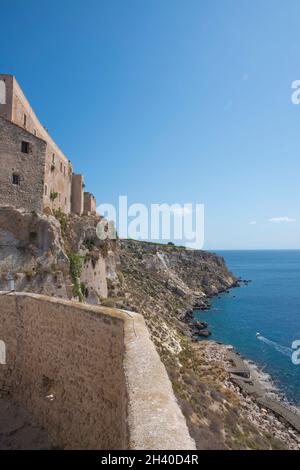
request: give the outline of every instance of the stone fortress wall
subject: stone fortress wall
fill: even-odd
[[[12,141],[16,136],[15,146],[10,147],[8,142],[2,139],[2,148],[5,147],[0,156],[2,166],[6,164],[6,153],[9,153],[9,163],[17,164],[22,146],[22,142],[30,143],[32,135],[46,143],[45,149],[41,152],[35,155],[33,162],[28,158],[27,166],[32,168],[34,161],[38,167],[41,160],[43,163],[43,170],[39,177],[39,180],[43,179],[43,208],[60,209],[67,214],[71,212],[73,201],[83,199],[83,187],[78,188],[76,184],[72,193],[72,184],[73,178],[79,176],[73,174],[72,164],[60,149],[40,122],[30,105],[14,76],[4,74],[0,74],[1,91],[5,89],[4,93],[5,97],[4,102],[0,103],[0,117],[4,118],[28,133],[21,136],[25,140],[20,141],[17,130],[13,131],[8,134],[8,140]],[[21,207],[29,209],[28,205],[23,204],[23,194],[27,189],[30,184],[30,180],[26,180],[27,186],[23,185],[22,180],[25,181],[24,175],[21,171],[24,167],[20,167],[20,174],[21,180],[19,186],[23,186],[20,190],[20,195],[18,203],[15,207]],[[12,176],[11,165],[6,169],[11,171],[7,184],[11,183]],[[2,202],[2,191],[0,187],[0,203],[7,203],[7,197]],[[13,153],[16,145],[19,152]],[[35,198],[40,198],[40,193],[38,192]],[[85,210],[83,204],[80,214]],[[1,126],[4,126],[1,118]],[[16,194],[18,188],[14,188]]]
[[[92,214],[92,215],[96,214],[96,200],[94,196],[89,192],[84,192],[84,213],[88,215]]]
[[[175,397],[167,373],[151,340],[142,316],[136,313],[81,304],[33,294],[0,292],[0,339],[6,343],[6,365],[0,365],[0,388],[7,391],[11,397],[32,413],[38,424],[46,429],[52,438],[55,445],[61,448],[84,449],[195,449],[195,444],[189,435],[186,423]]]
[[[42,214],[43,208],[43,195],[44,187],[43,174],[45,165],[46,151],[46,143],[39,138],[29,133],[25,130],[13,124],[12,122],[0,117],[0,204],[20,207],[20,203],[23,208],[29,211],[35,211]],[[22,142],[28,143],[28,152],[23,154],[22,150]]]

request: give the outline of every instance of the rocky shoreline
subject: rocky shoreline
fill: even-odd
[[[271,377],[261,371],[258,366],[251,361],[244,359],[236,352],[232,346],[218,343],[211,341],[200,341],[199,346],[205,353],[208,359],[212,364],[217,363],[220,367],[220,363],[226,373],[226,379],[222,382],[224,387],[234,392],[240,399],[240,406],[247,417],[252,424],[262,431],[270,433],[276,438],[284,442],[289,450],[300,450],[300,433],[284,419],[266,406],[262,406],[257,400],[258,396],[254,393],[250,393],[239,383],[239,386],[232,372],[232,361],[227,351],[231,351],[238,356],[239,356],[249,370],[250,376],[249,378],[255,387],[259,388],[265,392],[265,396],[273,400],[277,401],[287,409],[300,416],[299,410],[282,398],[273,383]]]
[[[211,308],[210,298],[218,297],[221,295],[230,293],[231,289],[240,287],[242,284],[247,285],[253,281],[244,279],[240,278],[237,278],[230,287],[212,294],[205,297],[206,298],[195,299],[195,301],[192,309],[188,309],[183,317],[183,319],[189,327],[191,338],[192,336],[193,341],[197,341],[199,337],[208,337],[212,335],[209,329],[209,324],[205,321],[195,321],[194,316],[194,310],[209,311]]]
[[[206,345],[207,351],[212,360],[216,359],[221,362],[225,370],[229,375],[227,380],[224,385],[236,393],[245,400],[247,415],[251,422],[257,426],[261,426],[262,430],[267,431],[270,424],[275,436],[287,443],[289,449],[293,449],[300,450],[300,409],[291,404],[287,399],[275,386],[270,375],[263,372],[254,362],[242,357],[239,352],[235,350],[233,346],[213,341],[200,341]],[[188,336],[190,336],[193,342],[199,342],[200,338],[208,338],[212,335],[209,329],[209,323],[205,321],[195,320],[194,315],[194,310],[209,311],[212,307],[209,300],[222,294],[229,293],[232,288],[238,287],[242,284],[248,285],[252,280],[244,280],[239,277],[236,284],[222,292],[211,295],[208,299],[201,299],[201,303],[196,301],[193,310],[187,310],[184,320],[187,324],[189,329]],[[278,404],[279,410],[276,410]]]

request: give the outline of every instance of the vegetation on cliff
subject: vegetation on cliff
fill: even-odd
[[[237,279],[228,270],[223,259],[213,253],[191,250],[173,246],[127,240],[119,242],[118,280],[110,286],[109,294],[113,297],[116,291],[123,296],[125,307],[143,313],[152,338],[166,367],[176,395],[186,419],[192,436],[195,440],[198,449],[270,449],[285,448],[284,443],[252,423],[242,405],[241,397],[224,385],[228,379],[228,374],[219,360],[212,361],[206,351],[205,342],[194,342],[187,322],[190,318],[189,314],[194,306],[206,306],[209,297],[237,285]]]

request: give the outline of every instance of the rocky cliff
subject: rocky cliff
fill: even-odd
[[[123,240],[118,242],[118,250],[116,254],[116,267],[117,275],[114,282],[109,282],[109,297],[112,302],[116,299],[128,308],[140,311],[145,317],[155,340],[159,343],[159,338],[176,328],[188,335],[191,333],[188,325],[194,307],[206,308],[210,297],[218,293],[223,292],[234,286],[238,285],[238,280],[228,270],[223,259],[215,254],[202,251],[190,250],[172,245],[166,245],[128,240]],[[166,326],[157,328],[157,316]],[[175,349],[178,349],[178,345],[174,344]],[[172,341],[169,337],[171,349]]]
[[[69,299],[73,298],[87,303],[98,304],[107,296],[107,282],[106,265],[113,265],[115,242],[101,242],[96,235],[96,227],[101,218],[100,216],[80,216],[73,215],[68,217],[60,211],[56,211],[52,214],[39,215],[34,212],[28,212],[10,207],[1,206],[0,212],[0,287],[4,290],[8,290],[8,278],[13,277],[16,291],[32,292]]]
[[[29,291],[67,298],[70,290],[69,267],[69,261],[64,246],[60,224],[54,216],[38,215],[34,212],[27,212],[8,207],[1,207],[0,212],[0,273],[1,289],[8,290],[8,277],[13,277],[15,284],[15,289],[19,291]]]
[[[8,273],[14,277],[16,290],[34,292],[65,298],[75,298],[82,302],[114,306],[139,312],[144,316],[152,338],[169,374],[175,392],[187,421],[190,431],[199,449],[265,449],[285,447],[281,439],[276,439],[276,431],[268,432],[269,425],[264,422],[263,412],[249,404],[251,399],[245,399],[229,385],[229,376],[219,353],[211,355],[211,343],[193,341],[192,312],[194,307],[207,308],[211,296],[237,286],[239,281],[228,270],[222,258],[214,254],[175,246],[133,241],[100,241],[96,235],[96,225],[102,219],[98,216],[66,216],[60,212],[41,216],[7,207],[0,207],[0,278],[2,291],[8,289]],[[252,409],[256,411],[254,420]]]

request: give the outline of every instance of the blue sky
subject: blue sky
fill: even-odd
[[[85,174],[87,188],[95,194],[98,202],[116,203],[119,195],[127,194],[129,203],[205,203],[205,249],[250,248],[300,248],[299,180],[300,174],[300,107],[291,103],[291,83],[300,77],[300,2],[273,0],[45,0],[0,0],[1,41],[0,72],[15,74],[24,91],[41,120],[73,163],[76,171]],[[283,217],[282,221],[272,222],[268,219]]]

